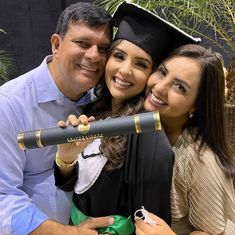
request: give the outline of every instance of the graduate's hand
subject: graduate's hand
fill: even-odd
[[[137,219],[135,223],[136,231],[136,235],[172,235],[176,235],[164,220],[163,220],[159,217],[151,213],[149,213],[149,217],[150,216],[152,220],[156,221],[156,225],[151,225],[147,223],[146,223],[141,219]]]
[[[73,162],[82,151],[86,148],[88,144],[89,144],[94,140],[86,140],[82,141],[74,142],[70,143],[62,144],[57,145],[57,149],[59,157],[61,160],[67,163],[69,163]],[[80,115],[78,118],[74,115],[69,115],[69,116],[66,122],[62,120],[58,122],[58,126],[62,128],[72,125],[75,127],[79,125],[80,124],[86,125],[90,122],[94,121],[96,119],[92,116],[88,118],[86,115]]]

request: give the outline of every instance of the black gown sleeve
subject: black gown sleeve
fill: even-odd
[[[55,162],[54,163],[54,170],[55,186],[62,190],[66,192],[69,192],[74,190],[74,185],[75,185],[78,178],[78,170],[79,166],[77,162],[74,168],[73,172],[70,178],[66,178],[66,180],[60,173],[59,168]]]
[[[146,210],[150,211],[163,219],[170,225],[171,221],[171,217],[170,194],[172,177],[174,158],[174,153],[165,133],[162,129],[161,131],[143,133],[138,135],[136,134],[130,136],[129,141],[128,150],[125,167],[125,181],[128,182],[128,204],[133,215],[134,212],[144,206]]]

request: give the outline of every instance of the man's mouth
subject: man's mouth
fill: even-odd
[[[97,68],[93,68],[83,65],[78,65],[81,69],[89,72],[96,72],[99,70]]]

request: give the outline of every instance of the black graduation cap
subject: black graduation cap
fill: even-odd
[[[124,39],[129,41],[139,46],[152,56],[156,64],[159,64],[162,60],[166,58],[170,52],[178,46],[190,43],[198,43],[201,41],[200,38],[195,38],[186,33],[167,21],[145,9],[135,4],[131,3],[123,2],[118,7],[113,16],[112,21],[112,25],[118,27],[114,40],[119,39]]]

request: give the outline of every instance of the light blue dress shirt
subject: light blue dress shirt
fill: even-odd
[[[24,151],[19,148],[17,142],[17,136],[19,132],[41,128],[52,127],[56,126],[58,120],[66,120],[67,116],[72,113],[78,115],[82,112],[81,106],[90,102],[95,98],[90,91],[77,102],[74,102],[65,97],[56,86],[52,78],[48,69],[47,62],[51,60],[51,56],[47,56],[40,66],[29,72],[21,76],[6,83],[0,87],[0,234],[11,234],[24,235],[30,233],[44,221],[48,218],[56,220],[63,223],[68,223],[71,203],[71,195],[60,190],[55,187],[53,165],[55,156],[56,146],[50,146],[39,149],[33,149]]]

